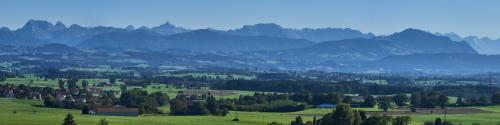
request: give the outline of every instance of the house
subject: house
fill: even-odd
[[[335,108],[336,106],[336,104],[321,104],[316,106],[318,108]]]
[[[101,107],[96,109],[95,112],[96,115],[102,115],[119,116],[137,116],[139,115],[139,111],[138,108],[128,108],[120,106],[115,106],[113,107]]]

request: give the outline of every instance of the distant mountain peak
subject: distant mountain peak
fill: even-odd
[[[54,28],[57,30],[60,30],[67,29],[66,25],[59,21],[55,24]]]
[[[190,31],[181,27],[178,27],[174,25],[167,21],[166,23],[165,21],[165,23],[161,25],[156,27],[152,27],[151,30],[162,35],[170,35],[172,34],[183,33],[188,31]]]
[[[129,25],[125,28],[127,31],[131,31],[135,30],[135,27],[133,25]]]
[[[142,26],[137,29],[150,30],[150,28],[146,26]]]
[[[210,29],[197,29],[199,30],[194,30],[186,33],[184,34],[189,34],[204,35],[220,35],[220,34]]]
[[[37,20],[31,19],[20,29],[22,30],[29,31],[46,30],[52,30],[54,27],[55,26],[51,23],[47,21],[41,20]]]
[[[245,28],[257,28],[272,29],[283,29],[283,27],[277,24],[273,23],[257,23],[259,24],[250,25],[246,25],[242,27]]]
[[[423,30],[412,28],[408,28],[404,30],[399,33],[406,34],[432,34],[428,32]]]
[[[70,29],[80,29],[85,28],[81,26],[76,24],[72,24],[69,28]]]
[[[366,34],[361,32],[357,30],[336,28],[320,28],[316,29],[312,28],[308,28],[296,29],[283,27],[277,24],[273,23],[260,23],[252,25],[244,25],[242,28],[228,30],[224,33],[232,35],[249,36],[265,36],[285,38],[298,39],[305,39],[317,42],[330,41],[349,39],[356,38],[372,38],[375,36],[372,34]]]
[[[176,28],[176,26],[167,21],[167,22],[164,23],[157,27],[173,28]]]
[[[429,37],[440,37],[442,36],[437,36],[429,32],[418,29],[410,28],[409,28],[400,32],[392,34],[393,35],[387,36],[390,38],[394,38],[399,39],[397,38],[402,38],[409,39],[407,38],[415,39]]]
[[[10,31],[10,29],[6,27],[0,27],[0,31]]]

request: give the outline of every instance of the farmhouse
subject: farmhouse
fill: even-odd
[[[139,115],[139,111],[138,108],[128,108],[120,106],[115,106],[113,107],[101,107],[96,109],[95,112],[96,115],[102,115],[119,116],[137,116]]]

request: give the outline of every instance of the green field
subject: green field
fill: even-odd
[[[17,99],[11,100],[0,98],[0,105],[3,105],[0,109],[0,125],[55,125],[60,124],[67,112],[68,113],[72,113],[79,125],[95,125],[99,119],[104,118],[108,119],[111,123],[111,125],[188,125],[264,125],[270,122],[275,121],[283,123],[289,123],[297,115],[302,115],[305,120],[312,120],[313,115],[324,114],[330,112],[332,109],[310,109],[298,112],[282,113],[243,112],[231,112],[229,116],[180,116],[158,115],[145,115],[138,117],[110,116],[102,116],[80,115],[80,110],[47,108],[40,107],[41,102],[34,100],[21,100]],[[470,114],[448,115],[446,119],[457,123],[461,123],[464,125],[469,125],[474,122],[477,122],[483,125],[495,125],[500,122],[500,106],[487,106],[479,108],[496,112],[494,113]],[[412,115],[412,125],[420,125],[425,121],[429,121],[439,117],[443,118],[443,115]],[[363,108],[359,110],[372,111],[380,111],[379,109],[373,108]],[[238,114],[240,121],[238,122],[230,121],[236,116],[234,115]],[[37,113],[32,113],[34,109]],[[14,115],[13,111],[17,111]]]
[[[175,97],[177,95],[178,91],[182,91],[190,93],[205,94],[209,92],[213,94],[218,98],[235,98],[241,95],[252,95],[255,93],[251,91],[223,90],[219,90],[199,89],[193,89],[175,88],[175,87],[163,84],[154,83],[150,85],[148,85],[145,89],[140,86],[128,86],[128,89],[139,88],[144,90],[149,93],[158,92],[162,92],[167,94],[171,97]],[[1,84],[7,84],[18,85],[22,84],[31,86],[46,87],[58,88],[58,79],[43,79],[39,77],[32,75],[24,75],[24,78],[7,78],[7,80],[0,83]],[[89,81],[89,86],[96,84],[100,82],[107,82],[110,80],[106,79],[80,79],[77,86],[81,86],[82,81],[85,80]],[[105,90],[121,91],[120,85],[124,83],[118,80],[116,84],[109,86],[99,87]],[[61,78],[63,80],[67,80],[62,78]]]
[[[80,110],[62,109],[48,108],[40,107],[41,102],[33,100],[9,100],[0,98],[0,125],[50,125],[59,124],[67,113],[73,113],[79,125],[94,125],[100,118],[107,118],[112,124],[123,125],[155,125],[159,124],[164,125],[185,125],[187,124],[198,125],[263,125],[275,121],[287,124],[298,115],[302,115],[305,120],[312,120],[312,116],[319,116],[331,112],[331,109],[315,109],[313,108],[298,112],[280,113],[246,112],[231,112],[229,116],[179,116],[157,115],[146,115],[138,117],[102,116],[80,115]],[[171,97],[175,97],[178,91],[183,91],[186,93],[191,93],[200,94],[209,92],[213,94],[218,98],[235,98],[241,95],[251,95],[255,92],[247,91],[217,90],[210,90],[209,88],[201,89],[189,89],[177,88],[163,84],[153,84],[144,88],[137,86],[129,86],[128,89],[137,88],[141,88],[149,93],[158,92],[166,93]],[[500,122],[500,106],[487,106],[478,108],[495,112],[496,113],[466,114],[448,115],[446,119],[458,123],[466,125],[476,122],[482,123],[482,125],[495,125]],[[58,88],[57,80],[44,79],[26,74],[24,78],[9,78],[0,84],[8,83],[17,85],[22,84],[33,86],[50,87]],[[438,117],[445,118],[441,115],[412,115],[412,125],[419,125],[426,121],[431,121]],[[115,85],[102,87],[105,90],[112,90],[119,91],[121,82]],[[100,82],[107,82],[109,79],[84,79],[89,81],[90,85]],[[354,108],[358,110],[371,111],[381,111],[376,108]],[[238,122],[230,121],[238,114],[240,121]],[[457,97],[450,97],[450,103],[454,103]],[[161,108],[164,112],[168,112],[169,108],[166,106]],[[34,109],[37,113],[32,113]],[[15,115],[12,111],[16,111]]]
[[[244,75],[232,74],[228,74],[210,73],[165,73],[157,76],[166,76],[181,77],[185,77],[190,76],[195,78],[199,78],[204,77],[211,79],[242,79],[249,80],[256,79],[256,76],[254,75]]]
[[[49,87],[58,88],[58,81],[59,79],[64,80],[68,80],[63,78],[55,79],[43,79],[30,74],[26,74],[28,75],[24,75],[24,78],[7,78],[6,81],[0,82],[0,84],[9,84],[18,85],[22,84],[32,86],[45,87]],[[87,80],[89,83],[89,85],[93,85],[93,84],[101,82],[105,82],[110,81],[107,79],[80,79],[78,83],[78,84],[80,87],[83,80]]]
[[[108,119],[111,123],[111,125],[233,125],[262,125],[274,121],[285,123],[291,122],[295,115],[291,115],[288,113],[271,113],[249,112],[231,112],[229,116],[179,116],[157,115],[148,115],[137,117],[111,116],[102,116],[80,115],[80,110],[61,109],[38,107],[35,105],[41,105],[40,101],[14,100],[0,99],[0,105],[3,105],[0,109],[0,125],[56,125],[61,123],[67,113],[71,113],[74,115],[76,122],[80,125],[95,125],[99,119],[104,118]],[[234,115],[238,114],[240,121],[238,122],[230,121],[236,116]],[[305,117],[306,120],[311,120],[313,117]],[[33,110],[37,110],[35,114],[33,114]],[[13,111],[17,111],[14,115]]]

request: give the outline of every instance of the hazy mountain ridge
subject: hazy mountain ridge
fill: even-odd
[[[191,31],[191,30],[180,27],[178,27],[174,25],[169,22],[167,22],[159,26],[151,28],[151,30],[162,35],[169,35],[173,34],[182,33],[186,32]]]
[[[27,46],[40,45],[48,43],[47,41],[41,40],[33,37],[27,36],[23,36],[11,31],[0,31],[0,44],[5,45],[10,45],[23,46]]]
[[[10,29],[6,27],[0,27],[0,32],[6,31],[10,31]]]
[[[222,34],[208,30],[196,30],[188,32],[164,36],[146,30],[140,31],[136,31],[130,32],[119,32],[104,34],[102,34],[81,43],[80,46],[87,47],[99,47],[103,46],[123,48],[145,48],[158,50],[173,49],[182,49],[200,51],[231,51],[235,52],[242,51],[269,50],[275,50],[297,48],[308,46],[314,44],[311,41],[303,40],[280,38],[261,36],[235,36]]]
[[[436,33],[436,35],[445,36],[455,41],[465,41],[476,50],[479,54],[496,55],[500,55],[500,38],[496,39],[492,39],[487,37],[482,37],[472,36],[462,37],[454,33],[446,33],[444,34],[440,33]]]
[[[374,37],[354,30],[354,38],[349,37],[353,35],[325,37],[319,37],[331,34],[340,34],[344,32],[351,32],[350,29],[294,29],[284,28],[275,24],[261,24],[225,31],[212,29],[192,30],[175,26],[167,22],[163,25],[151,28],[144,27],[136,28],[130,25],[125,28],[102,27],[85,27],[74,24],[68,27],[61,22],[54,24],[44,21],[31,20],[21,29],[0,31],[0,44],[31,46],[35,53],[69,53],[73,56],[79,57],[78,60],[62,59],[72,63],[91,58],[92,51],[104,50],[110,53],[119,53],[124,50],[140,50],[145,52],[130,57],[122,55],[114,57],[110,60],[104,60],[100,57],[93,57],[100,59],[96,63],[103,64],[122,65],[114,60],[121,59],[131,59],[140,58],[148,64],[160,65],[161,63],[176,65],[228,67],[233,66],[240,68],[250,67],[255,68],[271,69],[275,68],[287,70],[314,70],[360,72],[374,71],[387,72],[411,71],[440,72],[478,72],[478,69],[496,68],[497,61],[496,56],[490,56],[478,55],[485,51],[473,44],[474,37],[464,38],[452,34],[442,35],[416,29],[407,29],[390,35]],[[324,39],[341,39],[321,42],[309,40],[313,38]],[[447,58],[452,61],[459,61],[474,60],[466,63],[454,62],[446,62]],[[176,62],[166,57],[175,57]],[[315,38],[310,34],[319,34]],[[485,42],[477,42],[482,45]],[[32,55],[34,59],[38,55]],[[8,58],[16,58],[14,55]],[[431,65],[435,61],[437,65]],[[206,59],[212,57],[217,59]]]
[[[101,26],[93,27],[83,27],[79,25],[75,24],[71,25],[68,29],[62,22],[58,22],[54,25],[48,21],[38,20],[29,20],[23,27],[14,31],[17,34],[27,37],[31,37],[35,38],[54,43],[61,43],[69,45],[73,45],[77,44],[82,41],[90,38],[94,36],[99,34],[112,32],[123,31],[123,29],[111,27],[105,27]]]
[[[75,24],[71,25],[70,27],[66,27],[66,25],[61,22],[57,22],[55,25],[50,22],[42,20],[29,20],[22,28],[12,31],[16,33],[15,34],[24,36],[25,37],[31,37],[54,43],[61,43],[69,45],[76,45],[97,35],[109,33],[114,32],[126,32],[136,30],[132,27],[121,28],[109,27],[102,26],[90,27],[85,27]],[[146,30],[150,30],[159,34],[167,35],[186,32],[190,30],[175,26],[167,22],[167,23],[161,25],[150,29],[148,28],[140,28]],[[7,29],[2,27],[1,31],[10,31]]]
[[[371,61],[383,58],[392,55],[406,55],[422,53],[423,54],[452,53],[456,53],[477,54],[477,52],[465,42],[456,42],[451,40],[446,37],[438,36],[432,34],[424,31],[413,29],[409,29],[384,37],[378,37],[371,39],[351,39],[336,41],[329,41],[316,44],[312,46],[301,48],[277,52],[274,56],[278,58],[294,60],[297,59],[301,60],[328,61]]]
[[[500,72],[500,65],[496,65],[500,63],[500,55],[488,55],[466,54],[460,54],[456,53],[452,54],[441,53],[439,54],[423,54],[401,55],[389,56],[377,61],[373,62],[373,69],[378,68],[388,70],[385,72],[402,72],[406,71],[423,72],[430,72],[437,73],[435,72],[456,73],[479,72]]]
[[[238,29],[229,30],[224,32],[224,33],[232,35],[253,36],[264,36],[277,37],[286,38],[301,39],[305,39],[317,42],[330,41],[349,39],[358,38],[372,38],[376,36],[371,33],[363,33],[357,30],[347,28],[343,29],[339,28],[320,28],[316,29],[308,28],[299,29],[283,28],[282,26],[272,23],[259,23],[261,24],[250,25],[246,25]]]

